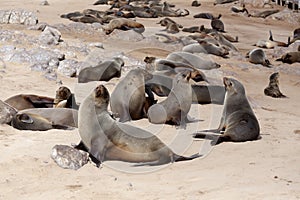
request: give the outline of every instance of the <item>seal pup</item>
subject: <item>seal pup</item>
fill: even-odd
[[[231,78],[224,77],[223,80],[226,90],[225,101],[223,109],[223,113],[221,119],[219,127],[215,130],[207,130],[199,132],[194,134],[193,138],[207,138],[212,140],[212,144],[218,144],[225,141],[242,142],[258,139],[260,131],[259,123],[247,99],[244,87],[240,82],[235,79]],[[218,133],[218,135],[207,134],[204,132],[211,132]]]
[[[286,63],[291,64],[296,62],[300,63],[300,51],[296,51],[298,52],[289,52],[282,55],[281,58],[276,59],[276,61],[283,61],[281,62]],[[300,49],[300,46],[299,47]]]
[[[107,35],[109,34],[115,29],[127,30],[132,29],[137,32],[139,33],[143,33],[145,30],[145,29],[144,25],[133,20],[125,18],[116,18],[111,20],[110,20],[109,24],[105,27],[103,27],[103,29]]]
[[[261,49],[255,49],[251,50],[251,51],[247,53],[246,57],[250,58],[249,59],[249,63],[250,62],[254,64],[262,64],[263,66],[270,67],[272,66],[268,59],[267,59],[265,54],[263,50]]]
[[[187,45],[182,48],[182,51],[192,53],[199,53],[212,54],[217,56],[226,57],[229,53],[227,49],[223,46],[218,46],[212,43],[208,42],[204,40],[202,40],[197,43],[199,44],[191,44]]]
[[[249,17],[249,12],[248,11],[245,7],[245,4],[241,5],[243,6],[233,6],[231,7],[231,11],[235,13],[241,13],[246,12],[246,13]]]
[[[76,104],[75,95],[72,93],[71,92],[69,88],[65,86],[61,86],[57,89],[56,94],[54,101],[54,108],[70,108],[78,110],[79,108],[80,107]]]
[[[273,73],[269,78],[269,85],[264,89],[264,93],[266,96],[270,96],[276,98],[282,98],[286,97],[286,96],[282,94],[279,88],[279,73],[277,72]]]
[[[191,72],[187,72],[187,74],[183,73],[177,74],[173,81],[171,91],[166,99],[156,104],[151,106],[148,111],[148,118],[149,122],[156,124],[162,124],[166,123],[167,124],[179,126],[185,128],[187,120],[187,115],[190,109],[192,101],[192,89],[189,80],[191,76]]]
[[[50,97],[42,96],[31,94],[20,94],[10,97],[4,101],[6,103],[18,110],[22,110],[30,108],[48,108],[53,107],[54,101],[54,99]]]
[[[145,109],[146,98],[145,93],[147,92],[149,98],[154,104],[154,97],[149,88],[145,88],[145,82],[153,77],[152,75],[145,70],[141,68],[137,68],[129,71],[127,75],[117,84],[112,93],[110,103],[111,110],[116,117],[118,117],[120,122],[124,122],[132,120],[137,120],[142,118],[147,117],[147,112]]]
[[[220,32],[225,32],[224,25],[224,24],[220,19],[222,15],[220,13],[219,16],[217,18],[213,18],[211,21],[211,25],[212,29],[213,29]]]
[[[116,57],[109,60],[105,61],[93,67],[87,67],[80,70],[78,77],[78,83],[86,83],[92,81],[108,81],[113,78],[116,77],[120,77],[121,75],[121,70],[124,65],[124,61],[122,58]]]
[[[165,31],[167,31],[169,33],[177,33],[181,30],[178,28],[182,28],[182,25],[178,24],[173,20],[167,17],[163,19],[158,22],[158,24],[162,25],[160,26],[164,26],[166,27]]]
[[[81,139],[81,141],[78,146],[88,151],[92,159],[96,164],[99,167],[102,162],[108,160],[118,160],[128,162],[138,163],[142,165],[159,165],[178,161],[191,160],[200,156],[199,154],[192,155],[191,157],[185,157],[177,155],[169,148],[157,137],[151,133],[142,129],[126,124],[118,122],[114,119],[111,116],[107,109],[110,99],[109,93],[105,86],[100,85],[95,88],[93,92],[84,99],[79,109],[79,132]]]

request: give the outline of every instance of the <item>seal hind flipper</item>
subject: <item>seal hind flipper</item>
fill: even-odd
[[[176,154],[174,156],[174,160],[175,162],[184,161],[192,160],[201,156],[203,156],[198,153],[197,153],[195,154],[194,154],[188,157],[182,156],[180,156]]]

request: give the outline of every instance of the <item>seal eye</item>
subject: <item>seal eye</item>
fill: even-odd
[[[231,81],[229,84],[230,87],[233,87],[231,86],[233,85]]]

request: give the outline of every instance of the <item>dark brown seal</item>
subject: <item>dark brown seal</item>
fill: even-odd
[[[286,96],[282,94],[279,88],[279,73],[277,72],[273,73],[269,78],[269,84],[264,90],[264,94],[268,96],[270,96],[276,98],[282,98],[286,97]]]

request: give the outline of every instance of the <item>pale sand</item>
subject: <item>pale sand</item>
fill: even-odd
[[[252,65],[244,61],[238,61],[234,59],[213,58],[222,65],[223,75],[231,75],[243,83],[261,126],[261,140],[242,143],[223,143],[213,148],[207,156],[190,161],[176,163],[150,173],[135,174],[122,172],[110,168],[112,162],[106,162],[101,169],[96,168],[94,164],[89,163],[77,171],[59,168],[50,157],[51,149],[55,144],[67,144],[76,143],[80,140],[77,129],[72,131],[51,130],[44,132],[18,131],[7,125],[0,125],[0,199],[107,199],[259,199],[300,199],[300,129],[299,125],[300,113],[299,75],[280,71],[280,90],[290,98],[283,99],[274,99],[263,95],[263,89],[267,86],[269,75],[275,70]],[[246,18],[230,14],[228,6],[221,6],[213,7],[211,2],[203,2],[201,6],[197,8],[189,6],[190,2],[183,3],[178,0],[172,2],[191,10],[191,15],[183,18],[175,18],[175,20],[185,26],[199,25],[204,24],[209,28],[209,21],[201,19],[192,19],[193,13],[210,11],[216,14],[222,12],[226,30],[233,35],[238,35],[240,41],[236,45],[244,55],[258,39],[267,39],[270,28],[277,40],[285,41],[296,27],[287,23],[269,20]],[[147,119],[140,120],[132,124],[160,133],[159,137],[174,150],[185,155],[189,155],[207,150],[202,146],[208,142],[198,141],[192,142],[190,134],[195,131],[210,128],[216,128],[219,122],[222,106],[210,105],[193,105],[190,116],[204,121],[188,124],[186,131],[169,126],[165,126],[160,130],[161,126],[149,126]],[[9,63],[5,73],[1,75],[0,81],[1,89],[0,99],[4,100],[10,96],[19,93],[33,93],[43,95],[54,96],[57,86],[55,82],[46,80],[37,72],[31,72],[28,66],[17,66]],[[101,8],[92,6],[93,1],[49,0],[50,6],[39,6],[40,1],[1,0],[0,5],[1,9],[12,8],[23,8],[38,12],[39,21],[51,24],[60,23],[70,23],[65,19],[61,19],[58,15],[87,8]],[[165,56],[164,51],[140,51],[127,42],[118,43],[117,47],[113,44],[104,43],[107,49],[116,49],[128,52],[140,59],[147,55],[158,55]],[[149,27],[157,27],[143,33],[146,35],[164,29],[155,24],[159,19],[136,19]],[[60,79],[73,90],[76,80],[59,75]],[[63,39],[69,41],[80,41],[77,36],[64,34]],[[249,69],[243,70],[234,65],[239,63],[249,65]],[[287,69],[300,69],[299,64],[285,65]],[[182,151],[176,148],[189,143],[187,151]],[[83,38],[89,41],[99,41],[98,38]],[[14,29],[12,25],[4,25],[8,29]],[[37,31],[24,31],[33,34],[38,34]],[[148,170],[155,169],[148,166]],[[110,84],[109,89],[114,89]],[[266,50],[270,53],[274,50]],[[275,65],[281,64],[276,61]]]

